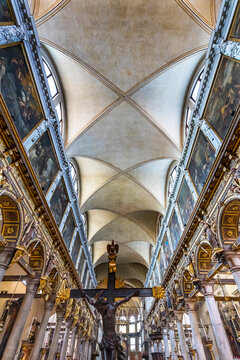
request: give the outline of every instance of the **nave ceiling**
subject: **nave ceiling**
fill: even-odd
[[[50,56],[58,72],[65,98],[66,118],[64,139],[68,156],[74,158],[79,168],[80,180],[80,206],[83,213],[87,211],[88,225],[88,238],[93,250],[93,261],[98,281],[107,276],[106,244],[113,239],[120,244],[117,276],[125,280],[132,286],[140,286],[144,281],[151,255],[151,248],[156,242],[158,218],[165,213],[167,198],[167,178],[173,162],[179,159],[183,148],[183,107],[189,84],[205,54],[220,3],[220,1],[198,0],[130,0],[58,0],[29,0],[37,25],[39,35],[43,46]]]

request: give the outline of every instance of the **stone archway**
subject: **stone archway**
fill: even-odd
[[[220,211],[219,216],[220,241],[221,241],[223,246],[225,250],[231,248],[234,243],[240,242],[239,220],[240,214],[240,198],[234,198],[229,201],[225,204],[224,205]]]
[[[20,232],[20,214],[18,206],[16,203],[10,196],[6,195],[2,195],[1,197],[0,195],[0,207],[2,214],[2,227],[1,232],[3,239],[1,239],[2,242],[6,244],[7,243],[16,243]]]
[[[13,257],[20,232],[21,223],[21,219],[19,207],[17,203],[13,199],[9,194],[0,195],[1,224],[0,243],[0,281],[1,281]]]
[[[197,273],[199,277],[199,278],[203,279],[208,273],[211,269],[211,264],[212,248],[208,243],[204,242],[200,244],[197,251]]]

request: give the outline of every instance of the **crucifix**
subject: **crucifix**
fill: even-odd
[[[70,297],[73,298],[86,298],[90,304],[94,306],[101,315],[103,323],[103,337],[100,344],[100,348],[102,355],[102,360],[115,360],[117,355],[117,360],[125,360],[126,358],[121,343],[120,338],[115,331],[115,314],[118,307],[129,300],[133,297],[154,297],[158,299],[164,297],[165,293],[162,287],[144,288],[136,288],[132,289],[126,288],[115,288],[115,284],[116,262],[119,246],[112,241],[112,243],[107,245],[108,256],[109,260],[108,269],[108,285],[107,289],[89,289],[81,290],[83,289],[71,290]],[[115,298],[121,298],[123,299],[115,302]]]

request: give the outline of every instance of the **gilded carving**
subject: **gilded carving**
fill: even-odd
[[[16,247],[16,251],[12,260],[9,266],[9,267],[18,262],[22,257],[26,255],[27,256],[29,257],[29,254],[27,248],[25,246],[21,246],[17,245]]]
[[[60,304],[61,303],[66,302],[70,297],[70,293],[71,289],[67,287],[67,281],[68,280],[64,279],[61,284],[60,288],[57,294],[56,301],[56,305]]]
[[[165,291],[163,287],[159,286],[155,286],[153,288],[152,287],[153,297],[157,299],[161,299],[165,297]]]

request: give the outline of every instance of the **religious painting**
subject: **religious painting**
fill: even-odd
[[[160,254],[159,267],[160,277],[160,281],[162,280],[164,275],[165,269],[163,255],[162,251]]]
[[[189,187],[185,177],[184,178],[181,187],[178,197],[177,202],[179,210],[184,226],[186,226],[187,223],[192,213],[193,209],[195,205],[195,201]]]
[[[0,48],[0,92],[7,106],[13,121],[21,138],[24,139],[43,119],[43,114],[34,84],[24,55],[22,45],[18,45],[14,46]]]
[[[75,239],[74,244],[72,248],[71,255],[72,260],[74,264],[75,266],[78,258],[78,256],[80,249],[81,243],[80,238],[78,233]]]
[[[172,252],[169,241],[167,234],[165,233],[162,243],[162,254],[165,259],[166,268],[169,264],[172,256]]]
[[[34,145],[29,152],[29,158],[37,178],[42,189],[45,195],[50,187],[57,173],[59,168],[57,160],[51,140],[50,135],[47,130],[37,141]]]
[[[240,3],[239,3],[236,11],[235,14],[232,25],[230,30],[229,39],[231,40],[240,41]]]
[[[56,222],[58,226],[60,225],[62,218],[67,206],[69,199],[67,194],[66,187],[64,182],[63,177],[62,177],[57,186],[54,192],[50,201],[50,208],[52,212]]]
[[[78,272],[81,276],[81,272],[84,264],[85,257],[84,256],[84,251],[82,251],[79,262],[78,267]]]
[[[180,226],[176,212],[176,211],[174,208],[171,219],[169,223],[169,229],[171,237],[173,248],[173,250],[175,250],[177,246],[181,236],[182,231]]]
[[[240,94],[240,63],[224,56],[221,60],[210,94],[204,114],[204,117],[223,140],[227,132],[233,118],[236,110],[239,104]]]
[[[9,2],[9,0],[0,0],[0,25],[9,25],[14,24],[14,22],[11,9]]]
[[[75,223],[72,210],[70,210],[63,228],[62,235],[66,245],[67,249],[69,249],[73,235],[75,227]]]
[[[188,166],[188,170],[194,185],[199,195],[204,185],[209,173],[215,159],[215,150],[209,141],[204,135],[202,131],[199,131],[192,153]]]

